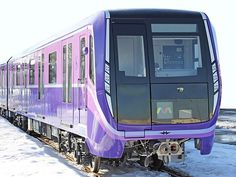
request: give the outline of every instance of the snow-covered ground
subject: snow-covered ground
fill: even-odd
[[[66,160],[54,150],[36,139],[28,135],[12,125],[6,120],[0,117],[0,176],[3,177],[52,177],[56,176],[63,177],[67,177],[90,176],[84,172],[79,170],[77,167]],[[186,143],[186,151],[187,155],[185,162],[173,164],[170,164],[171,167],[179,169],[195,177],[236,177],[236,145],[230,145],[215,143],[211,154],[206,156],[200,156],[198,151],[194,149],[193,142]],[[111,176],[115,177],[120,176],[132,177],[136,176],[140,177],[147,176],[152,176],[167,177],[170,175],[163,173],[149,170],[136,164],[132,166],[130,165],[123,167],[109,167],[101,170],[104,176]]]
[[[221,128],[235,130],[236,132],[236,121],[232,121],[228,120],[224,121],[219,120],[217,123],[217,128]]]
[[[195,150],[193,146],[194,146],[192,141],[191,143],[187,143],[186,150],[187,158],[186,156],[185,162],[178,164],[174,164],[170,166],[172,166],[180,169],[190,174],[195,177],[235,177],[236,175],[236,146],[234,145],[230,145],[215,143],[213,147],[213,149],[210,155],[202,156],[200,156],[199,152]]]
[[[234,112],[233,112],[228,113],[230,112],[226,113],[222,115],[221,114],[217,122],[217,128],[221,128],[235,130],[236,132],[236,113]]]
[[[39,141],[17,128],[12,125],[6,120],[0,117],[0,176],[3,177],[55,177],[55,176],[62,177],[70,177],[87,176],[81,172],[71,165],[64,159],[58,155],[58,153],[51,148],[43,144]]]

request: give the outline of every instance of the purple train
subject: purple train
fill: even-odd
[[[71,30],[32,48],[21,55],[10,59],[0,66],[0,100],[1,114],[24,130],[31,131],[41,134],[58,142],[60,151],[72,152],[79,163],[87,163],[91,164],[93,171],[98,171],[101,159],[114,161],[118,164],[128,159],[138,159],[141,164],[155,168],[160,166],[163,162],[167,163],[173,160],[182,160],[184,156],[184,143],[193,138],[195,145],[202,155],[210,154],[213,144],[215,128],[220,106],[221,94],[221,83],[215,34],[208,17],[204,13],[174,10],[150,10],[121,10],[103,11],[83,21]]]

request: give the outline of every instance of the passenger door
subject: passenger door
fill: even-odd
[[[39,103],[38,108],[38,116],[44,118],[45,114],[45,104],[44,87],[44,79],[45,81],[44,74],[44,54],[40,52],[38,54],[38,73],[37,71],[38,75],[38,105]]]
[[[28,63],[27,58],[25,58],[23,63],[22,66],[22,70],[23,86],[22,92],[23,98],[23,113],[27,113],[28,111],[28,93],[29,95],[28,90]]]
[[[113,31],[115,51],[115,59],[117,83],[117,96],[118,118],[118,130],[125,130],[125,137],[133,136],[144,137],[145,135],[144,130],[151,129],[151,122],[150,99],[150,87],[149,78],[148,59],[147,42],[146,29],[145,25],[141,23],[131,24],[127,23],[127,24],[118,22],[118,23],[113,24]],[[129,132],[133,130],[143,130],[140,134],[130,135]]]
[[[88,50],[87,45],[88,47],[88,37],[86,32],[84,32],[79,38],[79,69],[78,88],[78,102],[79,118],[79,122],[85,124],[86,124],[87,120],[87,80],[87,72]]]
[[[63,85],[62,92],[62,118],[61,122],[64,124],[72,126],[74,124],[74,120],[73,101],[73,90],[72,83],[73,83],[72,79],[73,77],[72,60],[74,57],[72,52],[74,47],[73,44],[73,37],[67,39],[62,42],[62,74],[63,72],[62,81]]]

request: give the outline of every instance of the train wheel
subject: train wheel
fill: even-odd
[[[95,173],[97,173],[99,171],[101,162],[101,158],[97,156],[92,156],[90,163],[91,171]]]

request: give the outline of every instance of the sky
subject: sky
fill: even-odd
[[[233,80],[236,75],[236,71],[235,67],[236,63],[235,48],[236,35],[233,35],[236,30],[236,23],[234,18],[236,15],[234,0],[161,0],[84,0],[86,1],[78,0],[0,0],[0,63],[5,62],[8,58],[17,54],[45,39],[60,32],[77,23],[82,19],[91,15],[100,10],[109,9],[147,8],[172,9],[178,9],[200,11],[206,12],[215,27],[218,43],[222,78],[223,82],[223,94],[221,108],[236,108],[236,95],[234,92],[236,89],[236,81]]]

